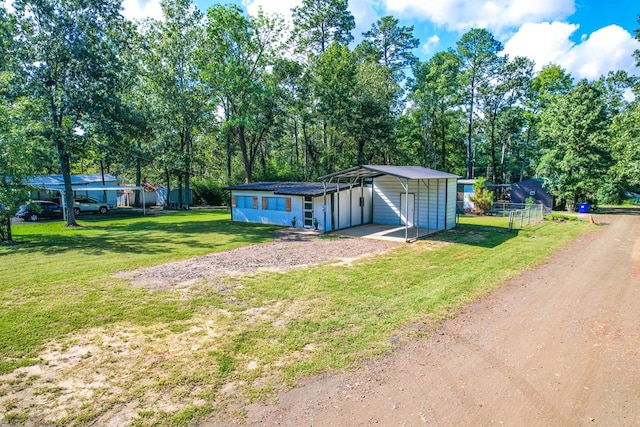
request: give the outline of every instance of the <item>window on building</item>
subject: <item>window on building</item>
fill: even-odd
[[[262,209],[264,210],[287,211],[291,211],[291,198],[287,197],[262,197]]]
[[[236,208],[247,209],[257,209],[257,196],[232,196],[232,207]]]

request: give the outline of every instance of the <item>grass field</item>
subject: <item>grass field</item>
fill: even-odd
[[[589,228],[586,223],[549,221],[517,231],[506,232],[504,218],[463,217],[456,229],[347,266],[316,266],[284,273],[262,273],[229,279],[224,293],[200,283],[186,290],[151,291],[111,277],[113,273],[269,240],[273,227],[232,223],[225,211],[193,211],[149,217],[106,219],[96,216],[81,219],[82,228],[66,229],[61,222],[16,225],[13,236],[20,244],[0,247],[0,409],[6,422],[41,424],[82,425],[128,408],[134,425],[188,425],[206,416],[242,419],[242,403],[273,397],[274,391],[308,375],[347,368],[362,360],[391,350],[393,343],[427,333],[431,324],[455,313],[464,303],[476,299],[513,276],[543,261],[555,250]],[[49,369],[34,369],[45,363]]]

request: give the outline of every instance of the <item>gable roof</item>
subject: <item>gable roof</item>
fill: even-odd
[[[321,182],[258,182],[256,183],[242,184],[225,187],[230,190],[261,191],[270,191],[275,194],[286,195],[313,196],[324,195],[325,184]],[[327,186],[327,193],[336,192],[336,185]],[[340,184],[339,189],[341,190],[350,188],[350,184]]]
[[[406,179],[436,179],[459,178],[459,176],[445,172],[418,166],[400,166],[378,165],[362,165],[323,176],[318,179],[324,182],[333,178],[343,179],[360,178],[374,178],[385,175],[388,175]]]

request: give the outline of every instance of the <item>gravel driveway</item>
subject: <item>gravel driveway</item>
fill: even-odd
[[[279,271],[286,271],[297,268],[330,262],[345,263],[357,258],[384,252],[404,244],[395,242],[337,236],[325,237],[309,230],[295,229],[284,229],[277,233],[273,242],[245,246],[240,248],[136,270],[116,273],[115,277],[131,279],[133,285],[144,286],[155,289],[164,289],[188,286],[195,283],[204,281],[215,285],[223,278],[233,275],[254,273],[262,270]]]

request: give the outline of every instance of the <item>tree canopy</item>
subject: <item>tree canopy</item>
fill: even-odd
[[[203,13],[189,0],[161,0],[163,19],[130,23],[122,17],[120,0],[16,0],[11,14],[0,8],[0,143],[0,203],[14,207],[20,201],[14,191],[25,175],[59,173],[65,177],[65,205],[73,203],[70,179],[71,173],[105,171],[117,175],[122,181],[159,184],[178,191],[181,204],[224,203],[226,185],[259,180],[313,180],[330,172],[364,163],[423,165],[471,178],[480,176],[498,184],[543,176],[560,201],[570,206],[582,200],[604,201],[617,200],[627,191],[639,191],[639,102],[631,98],[640,94],[637,76],[617,71],[595,80],[574,82],[573,76],[556,64],[535,64],[529,59],[504,55],[502,44],[487,29],[473,28],[461,36],[454,49],[438,52],[421,63],[415,54],[419,44],[411,26],[403,26],[393,15],[378,19],[355,46],[355,21],[346,0],[306,0],[292,10],[291,29],[281,17],[260,13],[250,16],[238,6],[214,5]],[[70,210],[67,224],[76,223]],[[640,67],[640,48],[634,53]]]

